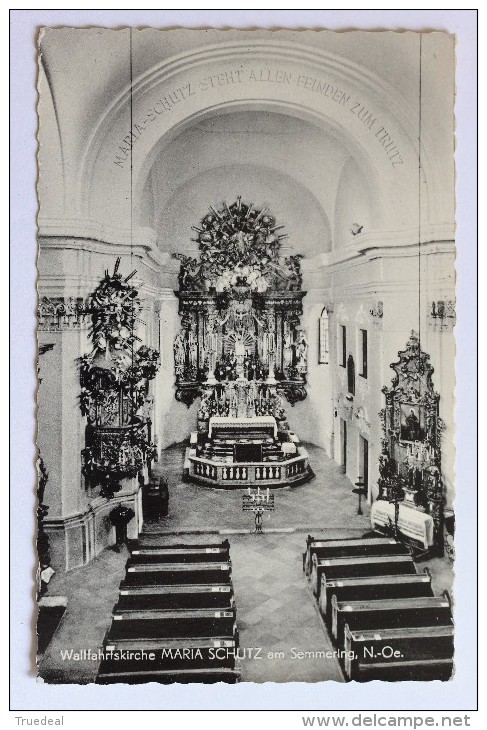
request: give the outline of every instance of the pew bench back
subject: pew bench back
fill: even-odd
[[[355,556],[388,555],[410,555],[411,551],[408,547],[392,538],[382,537],[367,538],[346,540],[320,541],[314,541],[308,545],[305,561],[305,571],[308,576],[311,572],[314,556],[318,559],[324,559],[328,557]]]
[[[346,623],[344,634],[344,671],[347,678],[351,680],[358,679],[364,671],[370,678],[373,672],[372,665],[384,663],[396,664],[404,661],[411,662],[421,662],[442,659],[452,660],[454,651],[454,630],[453,625],[417,627],[403,627],[390,629],[354,631]]]
[[[322,574],[326,576],[326,580],[336,580],[342,578],[365,576],[403,574],[416,572],[415,564],[410,555],[388,555],[390,556],[344,557],[321,559],[314,558],[311,579],[313,593],[319,598]]]
[[[445,625],[452,625],[451,605],[446,597],[429,597],[389,599],[370,601],[350,601],[340,602],[333,596],[332,601],[332,635],[338,646],[343,646],[345,623],[353,631],[408,627],[419,627]]]
[[[331,622],[332,596],[335,595],[338,601],[376,600],[388,598],[426,597],[433,596],[430,574],[420,573],[372,576],[364,576],[331,580],[327,581],[324,573],[321,578],[321,586],[318,600],[320,612],[327,622]]]

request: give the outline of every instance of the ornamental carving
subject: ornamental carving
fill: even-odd
[[[441,433],[443,424],[439,416],[439,394],[435,392],[432,380],[434,370],[429,360],[429,355],[422,351],[418,336],[412,331],[405,350],[398,352],[399,360],[390,366],[395,372],[391,387],[384,387],[385,407],[380,414],[383,429],[382,452],[379,463],[379,499],[403,503],[410,508],[429,513],[433,517],[435,533],[435,545],[442,548],[443,532],[443,485],[441,475]]]
[[[286,235],[277,233],[282,228],[268,211],[243,203],[239,197],[236,202],[219,210],[212,208],[196,229],[200,255],[198,260],[181,254],[174,254],[181,262],[178,293],[181,328],[174,341],[174,365],[176,381],[176,399],[189,406],[205,387],[237,381],[257,382],[278,388],[292,405],[306,396],[308,344],[306,332],[300,325],[303,297],[300,255],[280,258],[280,241]]]
[[[90,322],[89,311],[89,303],[80,297],[68,297],[70,298],[58,297],[52,298],[46,297],[42,297],[39,304],[38,311],[38,327],[40,331],[52,331],[73,330],[87,328]]]
[[[379,301],[374,304],[374,305],[370,307],[369,312],[372,317],[376,319],[382,319],[383,315],[383,302]]]
[[[252,205],[243,204],[240,197],[230,206],[224,205],[220,211],[210,206],[210,211],[201,221],[200,226],[193,226],[200,252],[199,260],[179,254],[173,256],[181,261],[179,280],[179,291],[228,291],[237,286],[245,286],[251,291],[263,293],[270,291],[300,291],[302,283],[300,264],[301,255],[294,255],[282,260],[280,256],[280,242],[288,234],[277,234],[284,227],[276,225],[276,221],[266,208],[259,210]]]
[[[143,345],[138,347],[139,338],[134,333],[141,306],[137,291],[129,282],[135,271],[124,279],[118,270],[121,259],[117,259],[113,274],[107,272],[90,298],[89,314],[91,319],[90,337],[93,347],[92,351],[79,359],[80,371],[80,408],[88,423],[86,430],[86,446],[83,452],[83,472],[90,487],[101,486],[101,496],[111,497],[121,489],[120,479],[134,477],[146,463],[155,457],[155,448],[151,441],[149,381],[154,378],[159,367],[159,352]]]
[[[455,301],[451,300],[436,300],[428,303],[427,318],[428,323],[431,329],[435,331],[452,331],[456,321]]]

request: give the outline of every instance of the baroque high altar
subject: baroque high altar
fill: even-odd
[[[270,213],[245,204],[238,198],[236,202],[219,210],[212,208],[195,229],[200,252],[199,260],[180,254],[174,254],[181,262],[178,297],[182,327],[175,338],[174,349],[177,399],[189,406],[201,395],[198,413],[198,429],[192,436],[185,467],[186,476],[194,481],[220,486],[240,486],[255,482],[279,486],[308,479],[312,475],[305,450],[287,424],[282,395],[293,405],[306,397],[307,353],[307,337],[300,325],[303,296],[299,254],[285,258],[280,257],[281,241],[285,236]]]

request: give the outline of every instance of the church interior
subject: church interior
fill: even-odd
[[[453,673],[454,447],[455,269],[453,135],[453,79],[442,71],[453,67],[453,40],[438,34],[361,34],[357,44],[346,33],[190,32],[84,30],[62,28],[43,32],[39,70],[38,552],[39,556],[38,674],[45,683],[237,682],[447,680]]]

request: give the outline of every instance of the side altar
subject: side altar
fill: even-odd
[[[304,481],[312,476],[306,451],[287,423],[283,398],[292,405],[306,398],[307,364],[307,336],[300,323],[304,295],[299,255],[282,258],[280,254],[281,240],[286,235],[277,232],[282,228],[268,212],[244,204],[239,197],[233,205],[211,210],[195,229],[200,252],[199,260],[180,254],[175,255],[181,262],[178,297],[181,326],[174,343],[176,399],[189,406],[197,398],[201,398],[196,429],[192,436],[185,463],[185,477],[201,483],[227,487],[263,483],[278,486]]]
[[[378,497],[371,510],[372,527],[394,532],[394,536],[412,542],[413,549],[417,547],[432,554],[442,554],[444,534],[444,490],[441,468],[441,434],[443,423],[439,415],[440,396],[434,389],[432,377],[434,371],[427,354],[421,348],[419,336],[412,332],[405,349],[398,352],[399,360],[391,365],[395,373],[391,387],[383,388],[386,403],[381,415],[383,429],[382,452],[379,462]]]

